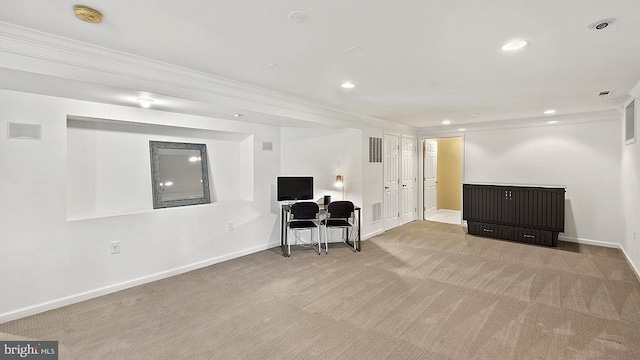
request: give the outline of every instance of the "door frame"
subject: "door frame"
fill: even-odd
[[[424,156],[424,151],[423,142],[427,140],[432,140],[446,138],[452,138],[456,137],[461,138],[461,159],[460,163],[461,169],[461,181],[460,192],[462,196],[462,184],[464,184],[466,180],[465,175],[465,163],[466,159],[465,142],[465,133],[445,133],[447,134],[420,135],[419,140],[419,145],[420,153],[418,163],[418,169],[421,180],[418,187],[419,204],[418,209],[418,219],[424,220],[424,211],[425,207],[424,198],[424,166],[423,162]],[[460,200],[460,208],[463,209],[463,199],[461,195]],[[461,216],[461,225],[464,226],[464,222]]]

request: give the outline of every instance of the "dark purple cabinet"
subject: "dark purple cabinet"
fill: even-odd
[[[463,184],[463,219],[467,221],[469,234],[492,237],[549,246],[557,246],[558,233],[564,231],[565,188],[552,187],[516,186],[495,185]]]

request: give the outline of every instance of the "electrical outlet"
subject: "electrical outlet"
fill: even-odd
[[[233,231],[234,229],[234,223],[233,221],[229,221],[228,224],[228,231]]]
[[[111,255],[120,253],[120,241],[114,241],[110,243],[110,245]]]

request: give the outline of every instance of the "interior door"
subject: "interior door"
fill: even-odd
[[[424,173],[423,178],[424,182],[423,186],[424,202],[424,217],[425,219],[434,215],[437,211],[437,141],[431,140],[423,140],[423,147],[424,151],[423,160],[423,169]]]
[[[417,208],[417,191],[416,187],[417,177],[417,164],[416,160],[417,144],[416,138],[402,136],[402,174],[401,183],[402,187],[401,191],[402,195],[401,199],[402,213],[401,220],[403,224],[416,220]]]
[[[399,225],[400,206],[399,199],[399,181],[400,177],[399,170],[399,147],[400,139],[399,135],[389,134],[384,134],[384,141],[384,188],[383,207],[384,211],[383,224],[385,230],[391,229]]]

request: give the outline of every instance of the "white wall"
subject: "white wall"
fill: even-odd
[[[0,219],[2,259],[0,263],[0,283],[5,290],[0,298],[0,322],[20,317],[133,285],[277,245],[279,241],[279,224],[272,203],[275,180],[280,173],[280,157],[278,145],[271,151],[261,151],[262,140],[279,144],[280,132],[278,128],[268,126],[57,98],[39,95],[0,90]],[[242,153],[243,159],[253,157],[254,178],[247,183],[253,184],[253,200],[144,211],[134,214],[71,221],[67,221],[67,115],[250,134],[253,142],[253,154]],[[40,141],[7,139],[6,121],[42,124],[44,138]],[[109,255],[109,241],[121,240],[121,254]],[[226,230],[229,220],[235,223],[235,231]],[[137,174],[135,181],[150,182]]]
[[[640,96],[636,100],[636,142],[628,145],[624,145],[624,126],[621,126],[622,129],[620,133],[622,152],[621,177],[620,187],[621,205],[621,244],[628,257],[635,267],[636,273],[639,274],[640,264],[640,141],[639,137],[640,133],[638,129],[640,110]],[[622,116],[621,124],[624,124],[624,116]],[[636,232],[635,239],[632,233]]]
[[[317,200],[326,195],[331,195],[333,200],[342,200],[342,191],[334,186],[337,174],[343,175],[345,180],[345,199],[352,201],[357,205],[362,205],[362,134],[360,130],[354,129],[310,128],[281,128],[281,175],[286,176],[306,175],[314,177],[314,195]]]
[[[565,229],[563,236],[568,240],[593,241],[620,244],[621,236],[619,223],[620,213],[620,130],[620,123],[617,117],[611,121],[576,124],[471,132],[466,134],[464,147],[465,159],[464,182],[505,183],[551,185],[563,185],[567,187]]]
[[[362,130],[362,134],[363,172],[363,200],[363,208],[362,221],[366,230],[362,233],[364,238],[376,235],[384,231],[383,222],[379,221],[373,222],[372,212],[370,210],[373,204],[379,202],[383,201],[384,190],[383,189],[384,185],[383,162],[371,163],[368,161],[369,147],[369,137],[384,138],[384,129],[375,127],[367,127]]]

